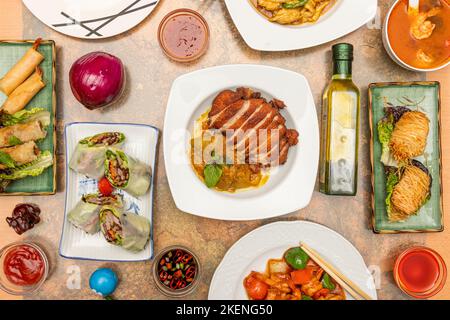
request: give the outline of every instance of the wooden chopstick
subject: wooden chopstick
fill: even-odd
[[[372,298],[361,289],[357,285],[336,269],[330,264],[321,257],[316,251],[305,244],[300,242],[300,247],[327,273],[353,297],[358,300],[372,300]]]

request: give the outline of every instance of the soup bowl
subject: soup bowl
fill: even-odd
[[[431,68],[418,68],[407,63],[400,58],[394,50],[391,44],[389,37],[388,29],[390,21],[391,16],[393,11],[396,7],[402,0],[396,0],[390,8],[383,24],[382,33],[382,38],[385,49],[392,60],[402,67],[411,71],[422,72],[430,72],[440,70],[450,65],[450,60],[437,67]]]

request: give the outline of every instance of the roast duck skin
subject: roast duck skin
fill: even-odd
[[[211,130],[219,130],[226,138],[227,143],[232,145],[236,153],[241,152],[245,152],[245,162],[249,164],[254,164],[266,167],[271,166],[283,165],[287,160],[289,148],[298,144],[298,138],[299,134],[296,130],[287,128],[285,118],[281,115],[280,110],[286,107],[282,100],[274,99],[269,102],[261,96],[260,92],[255,92],[248,88],[239,88],[235,91],[231,90],[225,90],[219,93],[213,101],[211,110],[208,115],[208,128]]]

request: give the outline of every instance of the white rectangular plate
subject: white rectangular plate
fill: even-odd
[[[69,123],[65,128],[66,160],[66,191],[65,214],[63,229],[60,245],[60,255],[66,258],[77,259],[112,261],[142,261],[151,259],[153,255],[153,224],[152,220],[153,208],[153,197],[156,156],[159,134],[159,130],[151,126],[139,124],[88,123]],[[97,182],[69,169],[68,164],[78,142],[84,138],[97,134],[111,131],[122,132],[126,137],[123,149],[129,155],[151,166],[152,170],[152,181],[150,189],[146,194],[138,199],[131,196],[125,192],[119,191],[124,197],[126,211],[134,212],[149,219],[152,225],[150,241],[145,250],[138,253],[130,252],[107,242],[101,233],[90,235],[81,230],[76,228],[67,221],[67,214],[78,202],[83,194],[97,192]]]

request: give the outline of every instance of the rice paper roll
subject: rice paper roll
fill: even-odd
[[[39,157],[40,151],[38,147],[35,142],[31,141],[17,146],[5,148],[0,148],[0,170],[17,166],[19,166],[30,163],[34,161]]]
[[[104,175],[104,166],[106,150],[111,147],[119,148],[123,144],[125,137],[123,133],[117,132],[106,132],[85,138],[78,143],[69,163],[69,167],[73,170],[90,178],[94,179],[98,179]]]
[[[38,68],[35,72],[26,80],[15,89],[8,97],[2,106],[2,111],[7,114],[11,115],[25,108],[26,106],[31,100],[39,91],[45,87],[45,84],[42,78],[42,70]]]
[[[47,133],[43,128],[42,124],[39,120],[36,120],[25,123],[23,123],[1,128],[0,129],[0,148],[6,147],[13,146],[19,143],[24,143],[26,142],[39,140],[45,138]]]
[[[33,73],[40,63],[44,60],[44,56],[37,50],[40,44],[41,40],[39,37],[34,43],[32,48],[28,49],[24,55],[0,80],[0,90],[8,96],[20,85]]]
[[[118,246],[120,246],[129,251],[136,252],[142,251],[148,242],[150,237],[150,230],[151,228],[150,221],[144,217],[138,215],[130,212],[125,213],[118,209],[110,206],[104,206],[100,212],[100,222],[101,230],[105,238],[108,242]]]
[[[104,196],[99,194],[89,194],[82,197],[82,198],[72,210],[68,214],[68,221],[78,228],[84,231],[89,234],[94,234],[100,231],[100,227],[99,216],[100,210],[103,205],[108,205],[117,208],[123,208],[123,201],[121,196],[117,195]]]
[[[146,164],[127,155],[123,151],[117,150],[109,150],[106,152],[105,171],[105,176],[114,187],[121,189],[136,197],[144,195],[149,189],[151,181],[151,167]]]

